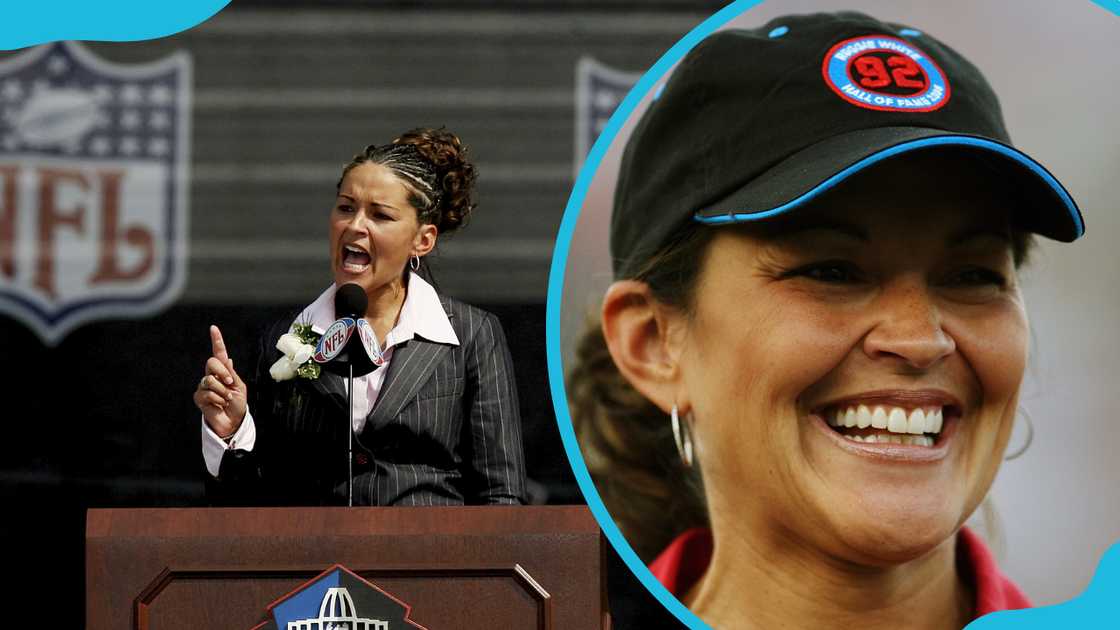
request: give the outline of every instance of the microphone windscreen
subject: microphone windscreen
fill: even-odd
[[[357,319],[364,316],[368,305],[368,299],[363,289],[358,285],[354,283],[347,283],[338,288],[335,297],[335,318],[350,317]]]

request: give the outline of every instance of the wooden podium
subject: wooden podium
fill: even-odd
[[[90,630],[250,629],[268,618],[266,607],[337,563],[412,607],[410,620],[429,629],[608,628],[604,544],[596,522],[585,507],[496,507],[378,508],[242,508],[89,510],[86,529],[86,627]]]

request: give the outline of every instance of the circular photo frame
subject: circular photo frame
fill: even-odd
[[[1083,590],[1103,552],[1120,537],[1120,508],[1103,513],[1096,498],[1109,491],[1120,470],[1089,435],[1116,435],[1109,423],[1091,418],[1109,402],[1108,375],[1120,368],[1120,359],[1100,351],[1102,339],[1115,346],[1118,305],[1091,286],[1107,286],[1116,269],[1115,256],[1091,237],[1070,246],[1090,226],[1113,234],[1120,226],[1100,210],[1111,206],[1109,179],[1120,163],[1108,141],[1120,130],[1108,107],[1120,94],[1091,64],[1068,73],[1049,59],[1099,59],[1120,27],[1120,3],[1085,2],[1075,8],[1039,2],[1029,10],[992,2],[901,8],[887,2],[861,2],[853,9],[883,19],[889,28],[824,27],[826,2],[741,2],[729,4],[689,32],[636,81],[589,150],[564,213],[550,271],[546,325],[550,383],[561,435],[579,485],[610,543],[646,588],[688,627],[726,627],[717,592],[700,577],[717,562],[721,579],[748,589],[725,571],[755,562],[743,538],[763,537],[748,524],[730,528],[729,495],[745,500],[753,483],[742,474],[784,461],[752,450],[747,439],[727,432],[741,415],[711,412],[718,403],[743,404],[743,397],[718,393],[730,382],[755,380],[742,338],[709,339],[702,362],[686,342],[689,312],[674,320],[660,289],[612,288],[619,279],[641,283],[685,222],[730,225],[751,242],[815,229],[837,217],[820,207],[840,198],[847,209],[880,191],[894,204],[928,216],[924,201],[953,189],[995,186],[981,194],[1014,197],[1017,205],[997,222],[1006,239],[970,251],[1003,251],[1011,280],[965,274],[973,298],[949,298],[946,277],[927,284],[937,300],[973,306],[985,282],[991,296],[1013,285],[1023,318],[1003,321],[994,331],[1018,330],[1016,378],[995,385],[997,370],[982,367],[993,348],[968,343],[969,323],[943,323],[941,353],[922,357],[874,342],[875,321],[864,319],[848,347],[869,365],[886,358],[928,377],[937,361],[969,366],[959,381],[976,387],[932,386],[921,378],[880,386],[850,382],[854,354],[836,353],[824,367],[796,370],[828,344],[798,327],[797,301],[778,302],[767,316],[786,320],[759,327],[748,318],[762,316],[749,286],[722,284],[721,314],[734,313],[762,346],[787,324],[794,339],[773,347],[782,354],[763,376],[789,375],[767,390],[796,413],[778,437],[755,440],[772,449],[799,449],[790,470],[773,475],[780,491],[762,494],[774,509],[750,520],[786,526],[800,518],[833,532],[839,525],[867,524],[856,511],[831,507],[830,498],[856,504],[880,490],[842,488],[880,467],[938,468],[918,461],[945,457],[952,482],[920,482],[916,493],[931,500],[910,503],[911,521],[902,517],[904,491],[861,509],[894,524],[918,523],[912,544],[874,527],[829,546],[805,528],[792,527],[795,544],[856,566],[895,566],[928,556],[972,558],[974,570],[992,569],[1023,598],[991,603],[974,590],[959,616],[962,625],[989,611],[1063,603]],[[678,473],[692,468],[719,480],[720,522],[699,538],[686,535],[695,522],[646,539],[630,530],[641,509],[610,502],[645,479],[632,470],[609,474],[602,449],[587,449],[587,439],[632,444],[631,457]],[[640,440],[601,428],[594,439],[581,434],[571,384],[588,367],[584,333],[602,326],[604,294],[615,306],[645,299],[646,315],[613,325],[599,352],[664,421]],[[806,254],[804,268],[775,270],[770,279],[800,283],[796,291],[835,305],[862,291],[890,294],[885,281],[911,252],[893,260],[829,255],[830,267]],[[741,97],[732,75],[773,89],[736,110],[716,101]],[[689,510],[675,493],[690,483],[674,483],[653,491],[667,497],[661,520]],[[618,367],[618,348],[628,344],[663,354]],[[686,391],[700,383],[696,363],[722,374],[695,401]],[[947,250],[926,260],[926,279],[962,256]],[[735,448],[752,465],[714,466],[705,463],[706,453],[726,458]],[[1092,514],[1071,550],[1067,514]],[[799,251],[857,251],[813,238],[799,241]],[[941,184],[916,184],[908,175],[946,167]],[[691,429],[697,407],[723,417],[698,432]],[[648,567],[674,548],[672,580]],[[1098,99],[1073,98],[1090,83],[1115,93]],[[872,245],[890,235],[865,232],[844,237]],[[842,42],[861,44],[838,66]],[[643,326],[664,329],[662,335],[618,331]],[[1078,437],[1069,437],[1070,409],[1077,409]],[[707,256],[715,238],[684,254]],[[926,238],[948,224],[921,222]],[[743,30],[746,43],[715,35]],[[1082,613],[1068,607],[1048,623]],[[701,506],[712,505],[701,480],[699,487]],[[972,202],[950,195],[942,201],[955,206]],[[797,474],[817,476],[812,485],[795,481]],[[770,587],[750,589],[780,601]],[[722,256],[722,264],[741,264],[747,259]],[[780,494],[808,499],[783,505]],[[747,277],[762,267],[743,267],[738,276]],[[1031,443],[1024,458],[1004,462]],[[884,553],[868,551],[877,536]],[[735,282],[735,273],[708,277]]]

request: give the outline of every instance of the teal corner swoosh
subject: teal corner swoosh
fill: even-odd
[[[156,2],[137,0],[24,0],[10,3],[4,7],[4,16],[0,23],[0,50],[11,50],[59,40],[113,41],[133,41],[164,37],[193,27],[213,16],[229,4],[230,0],[174,0],[167,2]]]
[[[1091,0],[1092,2],[1113,13],[1120,16],[1120,0]]]
[[[629,569],[656,599],[691,630],[710,630],[709,626],[687,608],[659,583],[625,539],[611,517],[593,483],[578,446],[565,391],[560,324],[565,273],[573,234],[591,182],[609,147],[644,95],[650,91],[687,52],[715,30],[763,0],[738,0],[723,8],[696,27],[675,44],[639,79],[619,105],[593,145],[578,175],[561,220],[550,268],[546,306],[546,347],[549,383],[561,438],[577,482],[605,535]],[[1116,615],[1097,605],[1110,596],[1120,598],[1120,578],[1113,569],[1103,572],[1105,565],[1120,566],[1119,544],[1106,553],[1096,580],[1081,598],[1097,603],[1088,608],[1063,608],[1075,602],[1054,607],[989,615],[969,625],[970,630],[1002,630],[1006,628],[1093,628],[1116,627]],[[1110,12],[1120,16],[1120,0],[1089,0]],[[1040,617],[1037,626],[1029,615],[1037,611],[1053,616]],[[1067,618],[1066,614],[1083,615]],[[1090,593],[1100,593],[1095,599]]]
[[[1060,628],[1094,629],[1115,628],[1120,626],[1120,616],[1117,612],[1117,596],[1120,592],[1120,543],[1115,543],[1104,555],[1093,578],[1082,594],[1067,602],[1051,606],[1020,610],[995,612],[978,619],[966,626],[966,630],[1036,630]]]

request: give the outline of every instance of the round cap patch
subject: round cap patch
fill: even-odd
[[[950,99],[950,88],[946,75],[932,59],[909,43],[891,36],[871,35],[845,40],[832,47],[824,58],[822,69],[825,82],[839,97],[856,106],[879,111],[926,112],[937,110]]]

